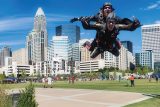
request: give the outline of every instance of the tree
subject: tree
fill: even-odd
[[[0,81],[4,79],[5,77],[5,75],[4,74],[0,74]]]
[[[138,74],[143,74],[142,71],[142,67],[136,67],[136,72],[138,72]]]
[[[22,80],[25,80],[27,76],[26,73],[26,71],[24,70],[22,70],[22,73],[20,77]]]
[[[108,72],[111,72],[115,70],[115,68],[114,67],[110,67],[108,70],[110,71]]]
[[[149,68],[146,66],[145,65],[142,69],[142,73],[143,75],[149,72]]]
[[[15,77],[15,74],[13,73],[8,76],[10,77]]]

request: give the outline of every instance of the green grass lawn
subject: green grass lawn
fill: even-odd
[[[54,82],[53,87],[54,88],[69,88],[86,89],[104,90],[120,91],[135,92],[147,94],[160,94],[160,82],[158,83],[155,82],[155,80],[150,81],[152,82],[147,82],[149,81],[144,79],[142,80],[135,80],[135,87],[130,87],[130,82],[128,81],[120,81],[122,82],[114,81],[105,81],[107,80],[101,81],[85,81],[77,82],[76,80],[74,84],[69,84],[68,81],[58,81]],[[134,104],[126,106],[127,107],[160,107],[160,98],[153,98],[151,99]],[[26,84],[28,83],[21,83],[17,84],[8,84],[4,86],[8,89],[17,88],[23,88],[28,85]],[[43,84],[41,83],[34,83],[36,87],[43,87]]]

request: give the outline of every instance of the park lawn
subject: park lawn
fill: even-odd
[[[103,80],[105,81],[88,81],[80,82],[76,82],[73,84],[68,84],[68,82],[67,81],[63,82],[65,81],[58,81],[54,83],[54,87],[57,88],[73,88],[84,89],[88,89],[105,90],[109,90],[120,91],[135,92],[139,93],[156,94],[160,94],[160,83],[153,82],[155,81],[149,83],[148,80],[135,80],[135,87],[130,87],[130,85],[129,81],[120,81],[122,82],[114,81],[107,81]]]
[[[136,103],[125,106],[123,107],[160,107],[160,99],[158,98],[152,98],[150,99]]]
[[[75,81],[75,83],[73,84],[69,84],[68,81],[57,81],[53,83],[53,88],[70,88],[83,89],[87,89],[104,90],[120,91],[133,92],[134,92],[146,94],[160,94],[160,82],[158,83],[155,82],[155,80],[153,80],[150,82],[147,81],[149,80],[143,79],[141,80],[135,80],[135,87],[130,87],[130,82],[125,80],[120,81],[122,82],[116,81],[105,80],[103,81]],[[127,107],[160,107],[160,98],[153,98],[137,103],[126,106]],[[29,84],[27,83],[20,83],[18,84],[7,84],[6,83],[5,88],[9,89],[18,88],[23,88]],[[35,87],[43,87],[43,83],[34,83]]]
[[[145,79],[139,80],[140,79],[136,80],[135,81],[135,87],[130,87],[130,82],[124,80],[120,82],[118,81],[102,80],[104,81],[99,80],[101,81],[75,81],[75,83],[73,84],[69,84],[68,81],[57,81],[53,83],[53,87],[56,88],[72,88],[83,89],[87,89],[104,90],[109,90],[120,91],[135,92],[139,93],[156,94],[160,94],[160,82],[158,83],[157,84],[154,80],[151,82],[147,82],[149,81]],[[6,89],[10,89],[17,88],[17,89],[26,87],[29,83],[29,82],[27,83],[10,84],[3,84],[3,85]],[[43,87],[43,83],[34,83],[35,87]],[[0,85],[2,85],[1,83]]]

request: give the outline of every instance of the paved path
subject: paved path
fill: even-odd
[[[36,88],[36,101],[37,101],[39,105],[38,107],[120,107],[125,105],[130,104],[147,99],[150,98],[139,93],[124,92],[118,91],[106,91],[100,90],[76,89],[65,89],[47,88]]]

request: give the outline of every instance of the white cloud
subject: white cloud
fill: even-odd
[[[20,18],[16,17],[15,19],[15,17],[3,19],[4,20],[0,20],[0,32],[7,31],[11,31],[24,30],[28,29],[32,30],[34,22],[34,16],[32,17],[18,17]],[[71,19],[72,18],[74,17],[70,16],[58,15],[54,14],[50,14],[46,15],[46,17],[47,23],[52,22],[63,21],[67,21]]]
[[[29,28],[31,28],[29,27],[33,25],[33,18],[29,17],[23,17],[21,18],[14,18],[10,19],[0,20],[0,32],[5,31],[21,30],[23,30]]]
[[[23,40],[16,40],[12,41],[6,41],[0,42],[0,46],[4,46],[5,45],[10,46],[17,45],[21,45],[25,43],[25,41]]]
[[[157,8],[159,5],[160,4],[154,4],[147,7],[148,10]]]
[[[157,2],[148,6],[145,10],[158,9],[160,8],[160,1],[157,1]]]
[[[47,18],[45,19],[49,22],[56,21],[54,22],[59,21],[67,21],[71,19],[72,18],[74,17],[72,16],[61,15],[55,14],[47,14],[46,16]]]

